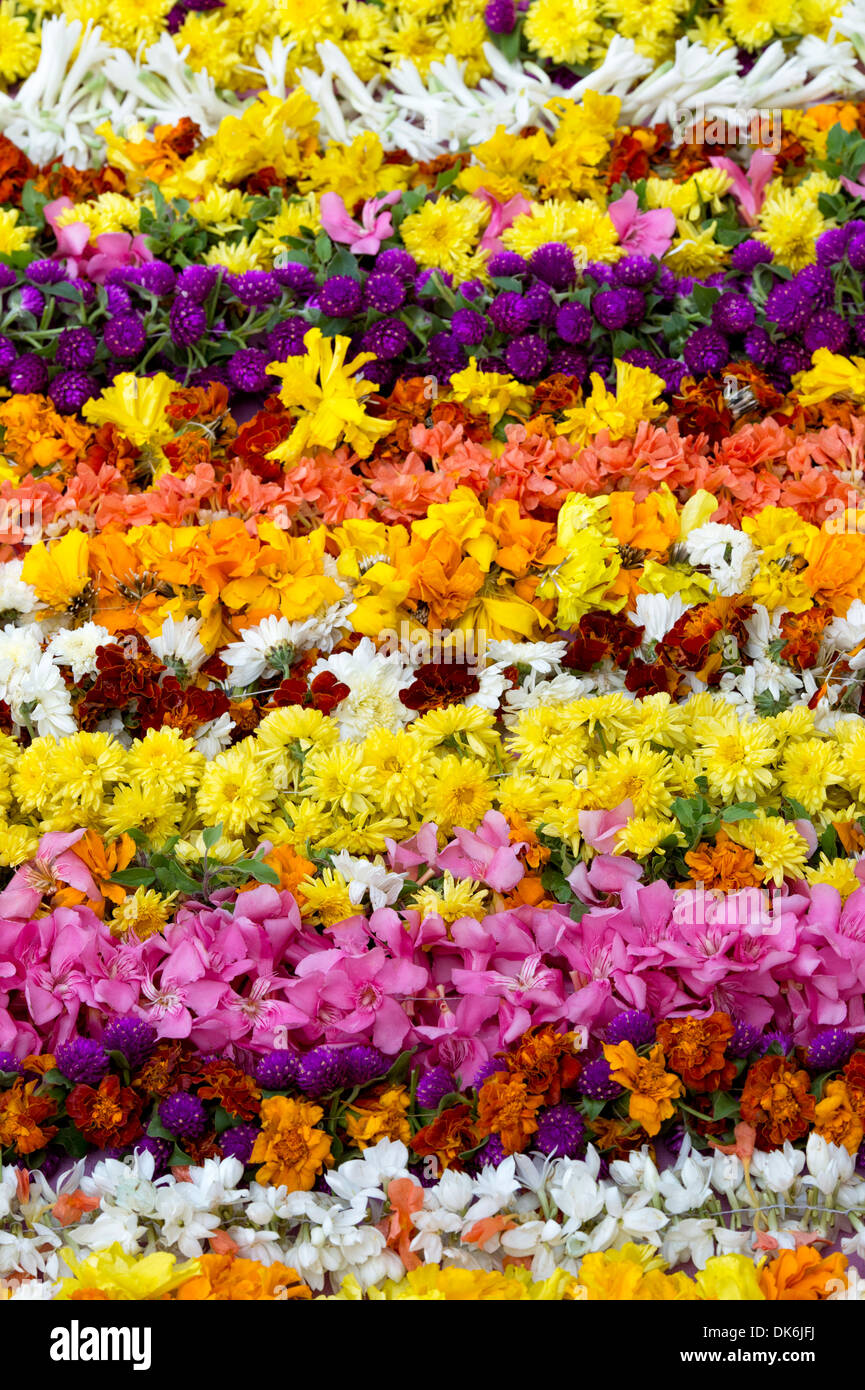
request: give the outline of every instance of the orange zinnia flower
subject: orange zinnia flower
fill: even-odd
[[[796,1069],[795,1064],[780,1056],[764,1057],[751,1066],[747,1074],[741,1100],[741,1117],[757,1129],[757,1147],[767,1150],[782,1147],[786,1140],[794,1141],[804,1136],[815,1117],[815,1100],[810,1090],[810,1077],[806,1071]]]
[[[657,1035],[671,1069],[681,1076],[687,1088],[697,1092],[710,1092],[727,1088],[736,1074],[736,1064],[725,1059],[725,1049],[735,1030],[729,1016],[722,1012],[717,1011],[707,1018],[698,1019],[691,1016],[666,1020],[658,1025]]]
[[[290,1192],[311,1190],[318,1174],[325,1164],[329,1166],[332,1138],[324,1131],[314,1127],[324,1114],[321,1106],[283,1096],[274,1096],[261,1101],[262,1128],[256,1140],[249,1162],[262,1165],[256,1177],[260,1183],[287,1187]]]
[[[530,1136],[539,1128],[535,1111],[543,1104],[543,1096],[529,1093],[524,1076],[518,1073],[496,1073],[485,1082],[478,1095],[478,1128],[481,1136],[498,1133],[506,1154],[525,1151]]]
[[[703,843],[685,854],[685,861],[692,872],[690,883],[702,883],[706,889],[715,889],[723,892],[734,891],[744,888],[760,886],[763,881],[762,871],[757,868],[755,856],[751,849],[737,845],[721,827],[716,834],[714,845]]]
[[[610,1078],[630,1091],[629,1116],[651,1136],[658,1133],[663,1122],[675,1113],[674,1100],[683,1094],[684,1088],[679,1077],[665,1070],[665,1058],[662,1046],[656,1043],[648,1057],[640,1056],[629,1041],[614,1045],[605,1044],[603,1050],[610,1069]]]
[[[178,1301],[267,1301],[308,1300],[312,1298],[311,1290],[302,1281],[294,1269],[279,1262],[266,1266],[258,1261],[236,1257],[230,1254],[206,1254],[198,1258],[199,1273],[179,1286],[173,1297]]]

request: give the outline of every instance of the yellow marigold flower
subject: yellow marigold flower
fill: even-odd
[[[256,1177],[260,1183],[287,1187],[289,1192],[311,1190],[318,1174],[324,1165],[331,1166],[331,1138],[325,1131],[315,1128],[324,1113],[321,1107],[312,1103],[280,1095],[263,1099],[260,1107],[262,1127],[256,1139],[249,1162],[260,1165]]]
[[[411,1137],[411,1129],[407,1116],[411,1101],[409,1094],[403,1086],[386,1086],[376,1089],[380,1094],[371,1094],[346,1109],[344,1122],[346,1134],[351,1143],[362,1150],[378,1143],[383,1139],[408,1143]]]
[[[39,59],[40,43],[38,32],[30,28],[27,14],[19,14],[15,0],[1,0],[0,5],[0,77],[7,86],[32,73]]]
[[[656,419],[666,413],[666,406],[658,399],[666,388],[663,379],[648,369],[615,359],[616,384],[614,392],[609,391],[599,374],[591,373],[592,391],[581,406],[564,411],[561,421],[556,427],[557,433],[565,435],[578,446],[584,446],[602,430],[608,430],[612,441],[633,436],[642,421]]]
[[[684,1086],[677,1076],[664,1070],[665,1064],[664,1052],[660,1044],[654,1045],[648,1056],[639,1056],[630,1041],[614,1045],[604,1043],[603,1051],[610,1068],[610,1077],[630,1092],[629,1117],[643,1127],[648,1135],[652,1136],[658,1133],[663,1122],[675,1113],[674,1101],[684,1093]]]
[[[162,931],[173,914],[175,895],[163,896],[154,890],[139,887],[135,892],[126,896],[122,903],[115,907],[110,920],[110,929],[113,935],[122,937],[131,936],[141,942]]]
[[[548,1301],[571,1300],[578,1296],[577,1280],[570,1274],[558,1268],[547,1280],[534,1281],[528,1270],[512,1266],[501,1272],[450,1267],[443,1269],[434,1264],[425,1264],[408,1273],[401,1281],[387,1280],[364,1291],[353,1275],[345,1277],[338,1294],[317,1297],[337,1301],[402,1301]]]
[[[422,919],[434,915],[440,916],[446,925],[468,916],[481,921],[489,907],[489,895],[486,889],[472,879],[455,880],[449,871],[445,871],[440,891],[428,886],[415,893],[407,905],[420,913]]]
[[[473,757],[460,757],[450,754],[437,760],[431,770],[431,778],[424,805],[423,819],[435,822],[444,833],[448,833],[455,825],[471,830],[476,827],[493,804],[495,787],[485,763]]]
[[[658,1257],[654,1246],[637,1246],[629,1241],[622,1249],[588,1253],[581,1261],[578,1278],[584,1297],[591,1301],[668,1301],[695,1300],[699,1297],[692,1281],[683,1273],[665,1274],[666,1263]]]
[[[375,384],[356,375],[365,363],[374,359],[374,354],[362,353],[346,364],[350,340],[339,335],[332,339],[324,339],[319,328],[311,328],[305,337],[306,354],[283,363],[272,363],[267,370],[282,379],[279,398],[299,419],[289,439],[274,449],[267,457],[288,462],[294,461],[307,451],[312,454],[321,449],[335,449],[343,439],[362,457],[369,457],[376,440],[389,433],[392,427],[390,421],[375,419],[367,414],[362,403],[365,397],[376,390]]]
[[[21,574],[23,582],[31,585],[40,601],[49,609],[57,613],[78,611],[82,607],[85,593],[90,588],[89,567],[89,541],[85,532],[73,528],[61,538],[47,545],[41,541],[31,547],[25,557]]]

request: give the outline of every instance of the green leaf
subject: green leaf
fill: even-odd
[[[237,862],[232,867],[253,877],[257,881],[275,886],[279,886],[279,877],[272,867],[256,859],[246,859]]]
[[[739,1100],[728,1093],[722,1092],[716,1092],[713,1099],[713,1119],[720,1120],[739,1114],[740,1107]]]
[[[152,884],[157,876],[151,867],[133,867],[115,872],[112,876],[111,882],[130,887],[138,887]]]
[[[206,850],[210,850],[218,843],[222,836],[223,829],[222,824],[205,828],[202,833],[202,841]]]

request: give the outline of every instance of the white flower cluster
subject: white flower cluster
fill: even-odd
[[[804,1239],[834,1239],[846,1255],[865,1255],[865,1225],[858,1215],[865,1204],[865,1183],[848,1152],[812,1134],[804,1151],[791,1147],[752,1156],[749,1176],[736,1155],[694,1153],[687,1138],[673,1166],[658,1169],[646,1148],[610,1165],[608,1176],[602,1176],[600,1155],[590,1146],[583,1160],[514,1155],[473,1175],[449,1170],[423,1191],[423,1206],[414,1213],[410,1248],[423,1262],[486,1270],[501,1269],[507,1256],[530,1260],[533,1279],[547,1279],[558,1267],[578,1275],[582,1256],[636,1242],[651,1244],[672,1267],[689,1263],[701,1269],[714,1254],[740,1253],[759,1258],[767,1249],[792,1249]],[[411,1177],[405,1144],[384,1140],[325,1175],[330,1192],[289,1192],[283,1187],[242,1184],[243,1168],[238,1159],[208,1160],[180,1182],[171,1175],[155,1178],[152,1155],[99,1161],[87,1177],[80,1161],[53,1190],[41,1175],[33,1174],[22,1193],[19,1169],[3,1167],[0,1182],[0,1276],[18,1297],[47,1297],[68,1268],[63,1261],[64,1244],[80,1257],[118,1243],[127,1255],[166,1250],[188,1259],[206,1253],[217,1232],[229,1236],[241,1257],[289,1264],[314,1291],[335,1290],[352,1274],[364,1289],[405,1272],[400,1256],[388,1246],[381,1227],[391,1181]],[[50,1213],[60,1194],[80,1190],[100,1204],[75,1223],[60,1227]],[[478,1223],[505,1216],[508,1223],[491,1222],[487,1238]]]

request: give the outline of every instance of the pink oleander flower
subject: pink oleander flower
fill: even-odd
[[[83,860],[72,851],[71,846],[77,843],[86,832],[82,829],[66,833],[52,832],[42,836],[35,856],[17,869],[9,883],[0,893],[0,917],[25,918],[33,915],[46,897],[50,897],[63,886],[69,886],[86,894],[87,898],[96,901],[102,896]]]
[[[714,167],[722,170],[730,175],[733,181],[730,192],[738,203],[744,221],[749,225],[755,224],[765,198],[765,190],[772,177],[775,157],[770,151],[759,149],[753,153],[746,174],[739,165],[726,156],[711,156],[709,162]]]
[[[64,260],[67,273],[73,278],[86,278],[98,284],[104,284],[110,272],[115,269],[138,266],[154,259],[145,236],[126,233],[102,233],[91,243],[91,229],[87,223],[76,222],[58,226],[58,217],[74,205],[68,197],[62,197],[45,205],[44,214],[57,239],[55,258]]]
[[[473,832],[460,828],[455,829],[455,839],[438,854],[436,864],[439,869],[449,871],[456,878],[472,878],[485,884],[496,892],[505,893],[512,891],[525,874],[517,854],[524,844],[511,844],[508,822],[500,812],[492,810],[487,812],[477,830]]]
[[[382,242],[393,234],[393,227],[390,213],[381,210],[396,205],[402,195],[399,191],[393,191],[383,196],[370,199],[363,204],[360,224],[351,217],[341,196],[334,192],[327,192],[320,197],[319,211],[322,228],[333,241],[348,245],[351,253],[374,255],[378,253]]]
[[[485,188],[478,188],[473,196],[488,204],[491,210],[491,216],[478,245],[480,251],[495,254],[505,250],[500,234],[511,226],[518,216],[531,213],[531,203],[521,195],[516,195],[503,203]]]
[[[629,255],[639,255],[660,258],[669,250],[676,229],[675,218],[671,210],[664,208],[640,213],[637,194],[630,189],[618,199],[608,204],[608,214],[616,229],[620,244]]]
[[[609,854],[614,852],[618,833],[634,816],[634,804],[629,798],[610,811],[580,811],[578,815],[578,824],[580,833],[587,844],[598,853]]]
[[[326,1024],[328,1041],[355,1041],[360,1034],[392,1056],[400,1052],[411,1029],[409,1018],[403,1005],[403,999],[415,995],[427,985],[429,977],[427,969],[404,960],[389,960],[383,948],[376,947],[359,957],[347,957],[337,950],[323,951],[307,957],[297,968],[296,975],[304,981],[317,976],[318,1008],[319,1016]],[[295,1002],[295,991],[290,984],[285,992],[289,1003]]]

